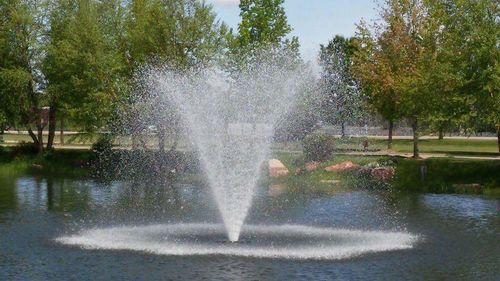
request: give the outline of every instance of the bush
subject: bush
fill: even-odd
[[[306,161],[325,161],[331,159],[334,151],[334,141],[332,137],[325,135],[320,135],[314,134],[316,135],[311,135],[305,138],[302,144],[303,146],[303,150]]]
[[[97,158],[105,158],[109,157],[112,153],[113,144],[111,138],[106,136],[104,136],[100,138],[99,137],[98,141],[93,144],[91,149],[94,154]]]
[[[112,140],[109,136],[104,136],[100,138],[99,137],[98,141],[93,144],[91,149],[92,151],[91,164],[94,174],[98,177],[104,179],[109,178],[114,172],[115,165],[113,165],[114,160],[113,153],[113,145]]]
[[[38,153],[39,152],[39,148],[34,144],[30,142],[20,142],[19,144],[13,147],[12,151],[14,156],[23,155],[34,155]]]

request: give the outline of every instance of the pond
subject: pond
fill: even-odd
[[[312,245],[319,243],[320,236],[298,239],[281,226],[298,225],[313,229],[361,230],[375,232],[405,233],[418,238],[411,246],[328,258],[304,258],[275,254],[268,257],[253,253],[243,256],[231,251],[191,255],[170,255],[169,251],[176,247],[175,242],[185,243],[189,236],[176,237],[166,251],[156,251],[153,244],[135,251],[119,248],[94,246],[84,247],[60,243],[65,239],[92,229],[121,229],[121,233],[107,232],[98,238],[106,239],[109,246],[125,234],[139,240],[162,239],[180,233],[154,232],[155,227],[179,226],[189,228],[211,227],[221,222],[209,189],[187,184],[173,185],[130,182],[99,183],[91,180],[77,180],[26,175],[0,178],[0,280],[494,280],[500,276],[500,227],[500,200],[478,196],[417,194],[357,189],[335,189],[327,194],[300,192],[282,185],[261,186],[247,221],[247,236],[242,235],[243,243],[260,243],[263,248],[276,249],[276,244],[289,243],[287,250],[295,244]],[[256,225],[272,226],[270,233],[279,232],[268,238],[259,237],[265,230],[251,230]],[[198,233],[192,237],[202,244],[213,238]],[[221,243],[219,249],[234,249]],[[387,241],[395,238],[387,235]],[[218,239],[225,240],[222,233]]]

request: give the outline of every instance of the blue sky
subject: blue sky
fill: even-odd
[[[307,60],[314,60],[319,50],[319,44],[326,44],[334,35],[339,34],[346,36],[353,36],[355,31],[355,26],[361,19],[370,20],[377,17],[376,4],[375,0],[285,0],[284,6],[287,14],[289,23],[294,30],[292,34],[299,37],[303,57]],[[239,0],[207,0],[207,2],[212,3],[219,18],[232,27],[236,29],[239,22]]]

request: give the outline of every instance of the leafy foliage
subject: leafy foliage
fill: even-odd
[[[348,39],[341,36],[337,36],[326,45],[320,45],[320,64],[322,68],[321,79],[321,89],[325,94],[321,107],[323,119],[332,124],[342,124],[342,136],[346,136],[345,127],[346,123],[354,123],[360,121],[363,116],[364,109],[362,96],[358,86],[351,74],[352,61],[352,57],[356,47],[353,39]]]
[[[334,139],[330,136],[317,134],[312,134],[305,138],[303,142],[303,150],[306,161],[323,161],[330,160],[333,154],[335,147]]]

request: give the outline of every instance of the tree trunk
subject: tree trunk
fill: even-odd
[[[389,149],[392,149],[393,134],[394,122],[393,120],[389,120],[388,137],[388,144],[387,148]]]
[[[28,132],[33,141],[34,145],[38,147],[39,147],[38,141],[39,142],[37,137],[34,133],[32,129],[28,127]]]
[[[172,136],[174,137],[174,141],[172,145],[169,150],[170,153],[173,153],[177,148],[179,140],[179,135],[180,134],[176,133]]]
[[[346,129],[345,122],[341,122],[341,138],[345,138],[346,136]]]
[[[37,129],[38,147],[38,152],[41,153],[42,153],[44,149],[43,138],[43,126],[41,124],[41,120],[39,125],[37,125]]]
[[[64,144],[64,121],[63,121],[64,119],[62,115],[60,117],[60,145],[63,146]]]
[[[497,128],[497,137],[498,151],[500,154],[500,126],[498,127]]]
[[[419,152],[419,146],[418,124],[416,120],[412,122],[413,140],[413,158],[418,158],[420,157]]]
[[[56,107],[53,105],[51,105],[49,111],[49,116],[48,121],[49,125],[48,130],[48,139],[47,143],[46,148],[49,149],[53,148],[55,134],[56,128]]]
[[[443,140],[444,138],[444,132],[443,128],[439,128],[439,140]]]
[[[166,129],[161,126],[159,126],[158,129],[158,141],[159,151],[163,153],[165,151],[166,135]]]

